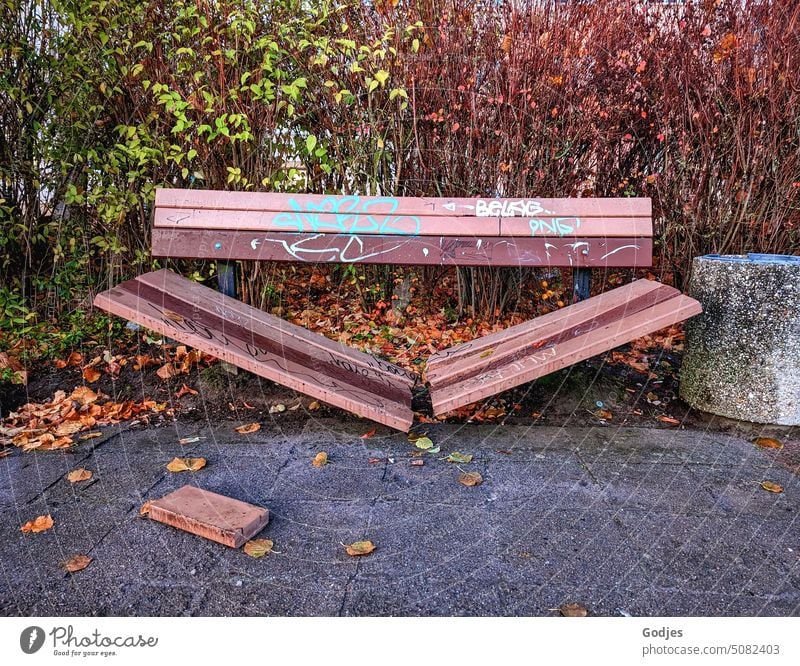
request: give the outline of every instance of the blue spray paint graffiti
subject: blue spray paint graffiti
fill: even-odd
[[[399,205],[398,199],[391,197],[365,198],[358,196],[328,196],[319,203],[307,202],[303,204],[294,199],[287,201],[292,211],[277,215],[274,220],[274,224],[295,232],[336,233],[371,233],[405,235],[418,235],[420,230],[420,221],[417,216],[395,215]],[[369,212],[380,207],[381,212]]]

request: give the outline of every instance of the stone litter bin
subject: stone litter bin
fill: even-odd
[[[708,255],[694,259],[688,295],[702,303],[703,313],[687,322],[685,352],[681,371],[680,396],[695,408],[726,417],[753,422],[786,425],[800,425],[800,256],[750,254],[746,255]]]

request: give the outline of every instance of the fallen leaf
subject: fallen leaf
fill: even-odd
[[[613,420],[613,415],[611,411],[606,409],[599,409],[595,411],[595,416],[602,420]]]
[[[658,417],[658,420],[664,423],[666,423],[672,425],[680,425],[681,422],[675,418],[664,415]]]
[[[69,396],[71,400],[77,402],[82,406],[86,406],[95,402],[99,396],[95,391],[85,386],[81,386],[76,388]]]
[[[324,465],[328,464],[328,456],[326,452],[322,451],[317,453],[313,460],[311,464],[315,467],[319,468],[324,466]]]
[[[784,490],[783,486],[777,483],[769,481],[764,481],[759,485],[765,490],[769,492],[776,493],[782,493]]]
[[[366,555],[374,551],[376,547],[371,541],[367,540],[368,541],[359,541],[355,542],[350,545],[345,546],[347,554],[351,556],[359,556]]]
[[[66,367],[67,366],[67,362],[66,361],[61,359],[57,359],[54,363],[55,367],[58,369],[62,369]]]
[[[434,444],[432,440],[426,436],[424,437],[420,437],[414,440],[414,443],[417,448],[424,450],[430,450],[433,448]]]
[[[783,444],[778,440],[773,438],[763,437],[759,437],[753,442],[758,446],[763,448],[783,449]]]
[[[254,558],[260,558],[272,552],[273,545],[273,541],[268,539],[256,539],[247,542],[244,546],[244,552],[248,555]]]
[[[62,564],[62,568],[68,572],[73,573],[83,570],[92,562],[92,558],[88,556],[79,554],[73,556],[68,560]]]
[[[93,439],[102,436],[102,432],[91,432],[80,435],[80,439],[83,441]]]
[[[53,527],[54,523],[52,516],[50,514],[39,516],[33,520],[26,522],[20,529],[21,532],[26,533],[39,533],[47,530]]]
[[[180,389],[175,393],[175,398],[180,398],[186,395],[197,395],[198,391],[189,387],[184,383]]]
[[[95,367],[87,366],[82,373],[84,380],[90,383],[96,382],[101,376],[101,372]]]
[[[490,356],[494,353],[495,349],[488,349],[480,354],[479,357],[480,359],[486,358]]]
[[[79,421],[69,421],[59,424],[53,433],[58,437],[62,437],[74,434],[80,430],[84,427],[82,423],[78,420]]]
[[[67,480],[72,483],[86,481],[92,478],[92,472],[86,469],[82,468],[78,468],[70,472],[67,476]]]
[[[139,511],[140,516],[145,516],[149,514],[152,502],[153,501],[149,500],[145,502],[144,502]]]
[[[72,366],[77,366],[81,364],[83,360],[83,355],[78,352],[72,352],[66,360],[66,364]]]
[[[586,617],[588,613],[587,609],[581,605],[573,602],[574,603],[565,603],[558,609],[563,617]]]
[[[179,374],[179,372],[172,363],[168,363],[159,368],[156,372],[157,376],[165,380],[172,378]]]
[[[166,466],[168,470],[172,472],[193,471],[197,471],[206,466],[206,459],[201,457],[197,458],[180,458],[176,457]]]
[[[0,458],[3,458],[9,456],[11,453],[11,449],[8,450],[0,451]]]
[[[200,441],[202,437],[196,436],[192,437],[179,438],[179,444],[184,445],[195,443]]]
[[[470,487],[476,486],[481,484],[483,480],[482,476],[477,472],[467,472],[460,475],[458,479],[459,483],[465,486]]]
[[[310,411],[314,411],[319,409],[321,404],[317,401],[312,401],[308,406],[308,410]]]
[[[250,434],[258,431],[262,426],[258,423],[253,423],[239,426],[233,429],[238,433],[243,434]]]
[[[281,413],[285,411],[286,411],[286,406],[283,404],[277,404],[275,405],[274,405],[269,408],[269,412],[270,414],[277,413]]]
[[[361,439],[367,439],[373,437],[376,433],[376,429],[374,428],[369,431],[365,433],[360,436]]]
[[[425,461],[423,460],[425,459],[417,458],[419,459],[415,459],[410,462],[411,466],[423,466]]]
[[[464,454],[457,452],[451,452],[446,459],[447,462],[456,463],[460,463],[464,464],[469,463],[473,460],[473,454]]]
[[[383,462],[383,459],[379,458],[369,458],[367,462],[371,464],[375,463],[379,463]]]

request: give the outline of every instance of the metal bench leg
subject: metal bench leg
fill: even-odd
[[[590,297],[591,277],[591,268],[576,268],[573,272],[573,303],[588,299]]]
[[[217,261],[217,277],[218,291],[229,297],[236,298],[236,262]],[[238,369],[236,366],[223,361],[221,365],[224,371],[232,375],[238,375]]]

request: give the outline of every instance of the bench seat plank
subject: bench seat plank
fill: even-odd
[[[569,217],[574,216],[597,217],[652,217],[651,199],[642,197],[592,198],[483,198],[362,196],[356,195],[323,195],[197,190],[161,188],[156,190],[155,208],[198,208],[211,210],[268,211],[332,212],[339,213],[460,217]]]
[[[322,364],[339,366],[366,377],[381,381],[386,377],[391,384],[404,383],[411,389],[420,376],[415,373],[313,332],[215,291],[211,291],[201,284],[184,278],[166,268],[136,277],[138,282],[152,287],[166,294],[180,294],[180,298],[197,311],[201,311],[219,319],[223,332],[226,322],[267,336],[268,340],[260,344],[268,346],[278,345],[277,350],[286,349],[288,354],[307,356]]]
[[[227,260],[267,260],[318,263],[363,263],[409,265],[509,266],[534,266],[587,268],[648,267],[652,265],[652,239],[640,237],[619,238],[530,238],[405,236],[289,233],[153,228],[152,251],[154,256]]]
[[[462,406],[515,387],[551,373],[698,314],[702,311],[700,304],[695,300],[683,295],[678,295],[598,328],[558,343],[551,343],[535,349],[523,358],[516,358],[503,365],[449,385],[432,388],[430,392],[434,413],[440,415]]]
[[[207,229],[211,230],[369,235],[426,236],[452,236],[456,237],[489,236],[550,237],[554,238],[573,237],[609,237],[652,236],[652,223],[650,217],[624,217],[616,216],[594,217],[561,216],[555,217],[542,216],[519,218],[422,216],[399,214],[357,214],[307,213],[263,211],[218,210],[198,208],[158,208],[155,212],[154,227],[168,229]]]
[[[136,280],[130,280],[97,295],[94,302],[97,307],[139,323],[146,327],[280,384],[354,413],[403,431],[408,431],[412,423],[411,392],[406,382],[399,381],[393,385],[388,377],[364,377],[361,373],[340,366],[322,365],[312,355],[301,363],[294,354],[273,352],[265,343],[265,335],[194,308],[175,294],[168,294]],[[215,300],[221,295],[205,287],[209,300]]]
[[[470,349],[464,350],[465,345],[459,345],[434,355],[439,357],[428,369],[426,378],[432,388],[439,388],[509,364],[543,349],[548,348],[630,316],[640,311],[679,295],[680,290],[645,279],[611,290],[599,297],[582,302],[586,307],[575,306],[575,311],[564,313],[569,307],[508,329],[490,346],[482,338]],[[647,284],[633,288],[639,281]],[[550,317],[557,314],[562,316]]]
[[[474,355],[480,355],[502,344],[524,336],[533,336],[544,327],[554,325],[567,328],[574,322],[587,322],[603,311],[612,309],[638,299],[664,286],[659,282],[641,279],[605,292],[594,297],[551,312],[503,330],[433,353],[427,360],[426,367],[429,372],[446,363],[456,362]]]

